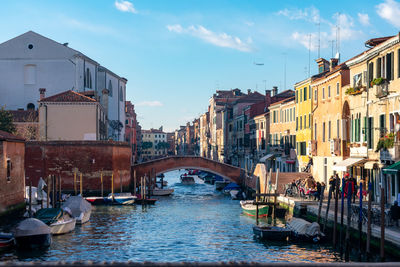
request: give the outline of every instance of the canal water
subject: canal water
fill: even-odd
[[[77,226],[74,232],[60,236],[54,236],[51,247],[43,251],[18,251],[0,252],[0,261],[9,260],[32,261],[79,261],[83,260],[102,261],[143,261],[166,262],[191,261],[207,262],[230,261],[263,262],[328,262],[341,261],[339,255],[328,246],[307,244],[274,244],[261,242],[253,237],[252,228],[256,220],[242,214],[239,202],[215,190],[213,185],[201,183],[199,179],[195,185],[181,185],[179,179],[180,174],[184,171],[174,171],[165,174],[165,179],[170,187],[175,189],[174,195],[167,197],[159,197],[156,205],[147,207],[137,206],[95,206],[89,223],[82,226]]]

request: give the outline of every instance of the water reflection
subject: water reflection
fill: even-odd
[[[242,214],[239,203],[216,191],[212,185],[200,183],[191,186],[180,184],[179,176],[181,172],[175,171],[166,174],[164,179],[175,190],[173,195],[169,197],[158,197],[159,201],[153,206],[98,206],[94,208],[90,223],[78,227],[70,234],[54,237],[51,247],[47,250],[33,253],[12,251],[0,255],[0,260],[6,260],[17,259],[22,261],[41,260],[49,261],[58,260],[69,261],[82,260],[105,261],[153,261],[157,262],[200,261],[204,262],[217,261],[241,261],[264,262],[287,261],[294,262],[325,262],[340,261],[338,255],[330,247],[305,244],[298,244],[266,243],[254,238],[252,231],[255,219]],[[271,218],[259,220],[261,224],[272,224]],[[276,219],[275,225],[284,225],[284,220]]]

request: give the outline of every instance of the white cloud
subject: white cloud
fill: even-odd
[[[377,14],[382,18],[389,22],[391,24],[396,27],[400,27],[400,3],[393,0],[385,0],[384,2],[376,6],[377,10]]]
[[[337,28],[336,26],[337,24],[340,28],[340,41],[354,40],[362,36],[362,31],[354,29],[354,19],[350,16],[346,14],[337,13],[333,16],[336,21],[336,23],[335,24],[331,24],[331,33],[330,37],[332,41],[336,39],[336,32]]]
[[[306,48],[311,50],[312,51],[317,51],[318,49],[318,33],[312,33],[308,34],[296,32],[294,32],[291,37],[294,40],[298,42]],[[321,33],[325,36],[326,36],[326,33]],[[310,39],[311,37],[311,41]]]
[[[303,20],[311,22],[317,23],[321,22],[322,18],[321,19],[319,10],[312,6],[311,7],[303,9],[296,9],[298,8],[288,9],[286,8],[277,12],[278,15],[282,15],[287,17],[291,20]]]
[[[251,21],[246,21],[244,22],[247,26],[251,26],[249,27],[254,26],[255,23]]]
[[[69,27],[76,29],[94,33],[97,34],[104,34],[116,36],[119,36],[118,32],[114,29],[109,27],[96,24],[92,24],[87,22],[64,16],[60,16],[59,19],[61,22]]]
[[[122,0],[116,0],[115,3],[115,7],[119,10],[123,12],[137,13],[138,13],[131,2]]]
[[[244,52],[249,52],[253,50],[250,45],[252,42],[251,37],[245,42],[239,38],[234,36],[229,35],[226,33],[216,33],[200,25],[198,26],[189,26],[188,28],[184,28],[178,24],[173,25],[168,25],[166,26],[169,31],[174,32],[181,34],[188,34],[200,39],[208,43],[221,47],[226,47],[238,50]]]
[[[143,101],[135,105],[137,106],[141,106],[154,107],[159,107],[164,105],[159,101]]]
[[[368,14],[358,13],[358,18],[360,23],[365,26],[369,26],[370,25],[369,16]]]

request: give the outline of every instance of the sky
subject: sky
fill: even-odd
[[[70,47],[83,53],[119,75],[128,79],[126,99],[134,103],[139,122],[143,129],[164,127],[165,131],[173,131],[207,111],[208,101],[216,90],[227,90],[238,88],[246,92],[248,88],[263,93],[274,86],[278,86],[279,90],[292,89],[294,84],[318,72],[315,60],[318,56],[329,59],[339,51],[341,63],[365,50],[364,41],[373,38],[398,34],[400,26],[400,2],[392,0],[313,1],[219,0],[130,0],[68,0],[63,1],[43,0],[2,0],[0,4],[0,43],[31,30],[61,43],[68,42]]]

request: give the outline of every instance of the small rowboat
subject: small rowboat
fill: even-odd
[[[15,245],[15,240],[12,234],[10,233],[0,233],[0,251],[3,251],[7,250],[11,248]]]
[[[256,216],[256,209],[257,209],[256,205],[254,205],[252,200],[243,200],[239,202],[241,203],[240,204],[244,213],[249,216]],[[259,205],[258,208],[259,212],[258,213],[258,217],[268,217],[269,207],[268,205]]]
[[[112,201],[113,204],[120,205],[133,205],[138,197],[134,196],[130,193],[115,193],[113,194],[109,194],[108,199]]]
[[[254,235],[255,235],[261,239],[265,240],[274,241],[287,241],[291,234],[291,230],[288,229],[283,227],[271,226],[253,226],[253,231]]]
[[[33,218],[29,218],[24,220],[18,224],[15,231],[15,235],[16,243],[19,248],[32,249],[42,248],[45,247],[49,247],[51,243],[51,228],[41,221],[37,219]]]
[[[85,197],[85,200],[89,202],[90,204],[95,205],[102,205],[111,204],[111,200],[106,197]]]

